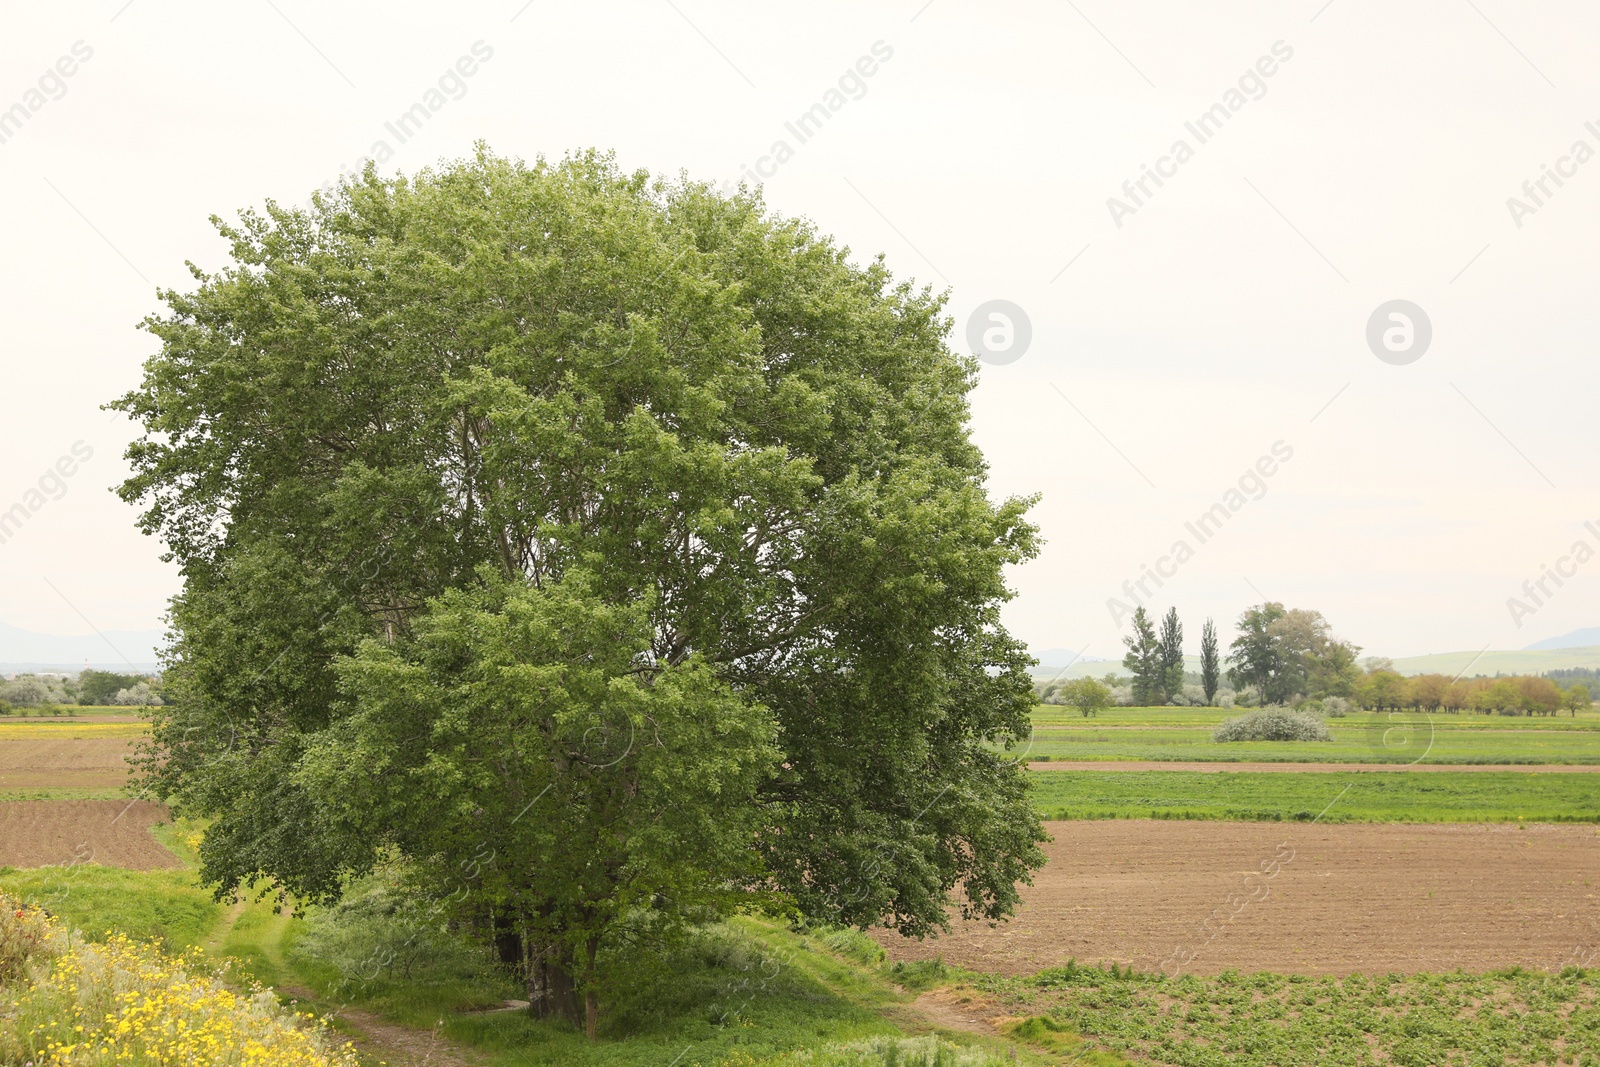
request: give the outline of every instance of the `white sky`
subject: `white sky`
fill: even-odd
[[[1009,624],[1030,643],[1116,656],[1119,636],[1105,602],[1184,536],[1197,550],[1150,602],[1178,605],[1195,644],[1204,615],[1226,624],[1259,595],[1325,611],[1339,633],[1382,655],[1517,646],[1600,621],[1596,559],[1516,628],[1505,601],[1599,522],[1595,335],[1600,159],[1587,163],[1517,228],[1505,202],[1580,139],[1599,150],[1600,73],[1593,61],[1600,11],[1576,2],[1309,0],[1303,3],[797,3],[756,5],[684,0],[578,5],[548,0],[380,5],[253,0],[232,4],[110,0],[45,6],[8,3],[0,43],[0,110],[17,102],[79,40],[94,53],[0,150],[0,292],[7,405],[0,423],[0,511],[17,501],[79,439],[95,456],[0,549],[0,621],[55,634],[156,627],[178,577],[107,488],[120,479],[131,426],[97,407],[135,383],[153,339],[132,327],[156,308],[155,287],[189,285],[184,260],[216,268],[224,251],[206,218],[271,198],[296,202],[350,164],[480,39],[494,54],[389,165],[411,171],[486,139],[497,152],[530,157],[589,146],[615,149],[623,165],[730,180],[755,159],[879,40],[894,54],[765,187],[776,209],[809,217],[865,258],[882,249],[896,270],[950,289],[958,344],[969,312],[987,299],[1013,300],[1032,318],[1033,344],[1016,362],[984,367],[974,418],[998,494],[1042,492],[1043,557],[1018,573]],[[1410,366],[1380,363],[1364,340],[1368,315],[1397,297],[1417,302],[1433,322],[1432,347]],[[1295,456],[1204,546],[1183,530],[1279,439]],[[1294,53],[1207,144],[1184,130],[1280,40]],[[1148,203],[1116,227],[1105,202],[1182,137],[1196,150]]]

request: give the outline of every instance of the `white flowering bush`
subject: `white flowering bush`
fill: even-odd
[[[1282,708],[1266,708],[1228,719],[1219,725],[1212,736],[1215,742],[1253,741],[1332,741],[1333,737],[1324,723],[1314,714],[1292,711]]]

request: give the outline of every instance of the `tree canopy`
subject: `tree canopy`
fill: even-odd
[[[219,226],[232,258],[145,323],[161,344],[139,387],[113,405],[144,424],[122,491],[183,570],[163,693],[142,775],[158,796],[207,819],[202,873],[226,892],[265,874],[296,894],[323,900],[395,849],[526,938],[529,951],[592,991],[593,938],[646,909],[687,915],[732,893],[777,890],[809,916],[923,935],[944,925],[952,899],[970,916],[1005,917],[1041,856],[1042,833],[1017,762],[992,748],[1028,736],[1030,659],[999,623],[1005,568],[1035,555],[1027,498],[992,502],[966,420],[977,362],[950,351],[942,297],[893,278],[881,259],[861,265],[805,222],[774,216],[756,195],[626,173],[598,154],[528,165],[480,151],[476,158],[405,180],[368,175],[298,211],[271,205]],[[627,731],[631,747],[612,764],[585,754],[594,740]],[[593,846],[602,873],[580,871],[579,850]]]
[[[1164,703],[1166,699],[1163,690],[1166,680],[1166,671],[1162,645],[1145,609],[1141,604],[1131,618],[1131,633],[1122,637],[1127,650],[1121,664],[1132,674],[1133,702],[1142,706]]]
[[[1240,635],[1230,644],[1230,679],[1236,686],[1256,686],[1263,703],[1282,704],[1300,695],[1351,697],[1359,671],[1356,662],[1360,647],[1333,637],[1329,623],[1320,612],[1304,609],[1286,609],[1282,603],[1268,602],[1245,609],[1236,624]]]

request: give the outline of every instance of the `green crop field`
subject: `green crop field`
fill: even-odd
[[[1237,709],[1197,708],[1114,708],[1088,720],[1067,707],[1041,706],[1035,710],[1032,743],[1014,750],[1030,759],[1114,761],[1226,761],[1487,764],[1600,764],[1600,714],[1587,712],[1575,717],[1523,717],[1362,712],[1326,721],[1335,739],[1331,742],[1212,742],[1212,731],[1222,720],[1243,712]]]
[[[1079,1036],[1147,1063],[1191,1067],[1283,1067],[1287,1065],[1495,1065],[1594,1064],[1600,1061],[1600,1009],[1593,972],[1570,968],[1557,974],[1514,970],[1489,974],[1401,975],[1308,978],[1270,974],[1167,977],[1071,966],[1023,978],[982,977],[975,984],[1028,1018],[1012,1031],[1045,1040],[1059,1034],[1062,1051],[1073,1049]]]
[[[1152,818],[1234,820],[1310,820],[1338,799],[1321,820],[1325,822],[1600,822],[1600,781],[1590,774],[1521,772],[1416,772],[1392,771],[1329,773],[1149,771],[1131,772],[1034,771],[1031,775],[1035,807],[1045,818],[1060,819]]]

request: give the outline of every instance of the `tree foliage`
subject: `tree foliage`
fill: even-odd
[[[1406,677],[1393,670],[1376,665],[1357,679],[1354,687],[1356,699],[1363,708],[1382,711],[1403,710],[1451,713],[1470,711],[1486,714],[1521,715],[1554,715],[1565,709],[1575,717],[1578,711],[1588,709],[1592,703],[1587,687],[1576,683],[1563,691],[1551,677],[1523,676],[1451,678],[1436,673]]]
[[[1268,602],[1245,609],[1237,623],[1239,634],[1230,647],[1230,679],[1236,687],[1254,686],[1265,704],[1284,704],[1298,697],[1351,696],[1359,673],[1356,663],[1361,648],[1333,637],[1330,625],[1320,612],[1302,609],[1287,609],[1279,602]]]
[[[1182,694],[1184,679],[1183,629],[1175,607],[1171,607],[1161,621],[1159,638],[1162,673],[1161,684],[1161,704],[1171,702],[1174,697]]]
[[[1166,674],[1162,645],[1142,604],[1135,611],[1131,619],[1133,632],[1123,638],[1127,650],[1122,664],[1132,675],[1133,698],[1136,705],[1147,706],[1165,703],[1164,690]]]
[[[1037,551],[1025,498],[992,503],[966,418],[977,363],[949,351],[942,298],[893,279],[881,260],[859,266],[805,223],[772,216],[757,197],[622,173],[604,156],[525,165],[480,152],[475,159],[407,180],[366,176],[302,212],[271,206],[220,226],[233,259],[145,323],[162,344],[139,387],[114,405],[145,425],[122,496],[145,504],[142,528],[163,538],[185,581],[171,608],[175,639],[142,775],[157,795],[208,820],[202,874],[226,891],[268,874],[294,893],[325,900],[391,850],[527,938],[528,952],[597,989],[584,965],[590,937],[643,921],[644,909],[685,916],[761,879],[816,918],[924,934],[943,925],[952,899],[966,915],[1003,918],[1043,854],[1021,767],[991,746],[1027,735],[1031,693],[1025,649],[999,625],[1004,569]],[[648,742],[606,768],[580,755],[622,726]]]
[[[1216,628],[1212,620],[1208,617],[1202,630],[1201,647],[1201,682],[1206,702],[1209,706],[1214,702],[1220,686],[1221,666]]]
[[[1068,681],[1059,687],[1056,696],[1058,702],[1078,709],[1085,718],[1096,715],[1101,711],[1111,706],[1112,698],[1112,689],[1099,680],[1088,677]]]

